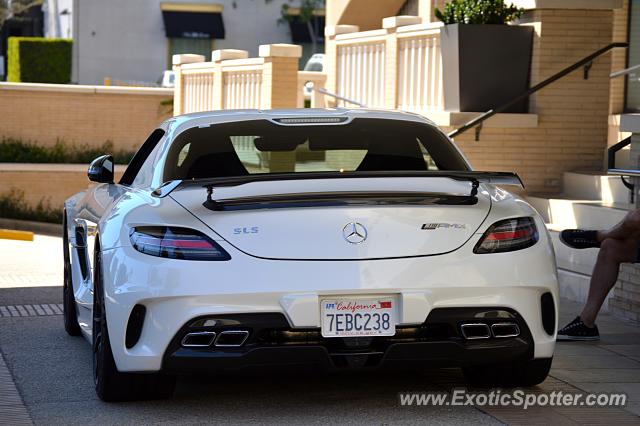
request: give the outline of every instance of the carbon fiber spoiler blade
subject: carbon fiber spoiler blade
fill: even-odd
[[[168,181],[152,192],[153,196],[161,198],[165,197],[175,190],[191,187],[198,187],[207,188],[208,195],[216,187],[231,187],[256,182],[295,180],[341,179],[350,178],[377,178],[386,177],[391,178],[420,177],[426,178],[431,177],[448,178],[460,181],[468,181],[472,183],[473,190],[477,192],[478,185],[483,183],[497,185],[517,186],[524,189],[525,185],[516,173],[508,172],[447,171],[376,171],[372,172],[321,172],[287,173],[259,174],[231,177]],[[477,195],[473,192],[472,195]]]

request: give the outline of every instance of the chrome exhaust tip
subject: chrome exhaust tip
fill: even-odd
[[[181,341],[181,345],[184,347],[209,347],[214,341],[216,337],[216,332],[204,331],[202,332],[194,332],[186,334]]]
[[[245,343],[249,336],[249,331],[243,330],[227,330],[219,333],[215,341],[214,345],[217,347],[240,347]]]
[[[489,326],[483,323],[465,323],[460,326],[463,337],[468,340],[483,339],[487,339],[491,337]]]
[[[516,323],[496,323],[491,325],[491,332],[495,338],[500,338],[517,337],[520,333],[520,329]]]

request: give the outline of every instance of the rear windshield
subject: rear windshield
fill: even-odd
[[[267,120],[246,121],[220,124],[202,128],[198,127],[184,131],[174,140],[167,154],[163,181],[174,180],[231,177],[252,174],[314,172],[426,171],[436,170],[467,171],[469,167],[463,158],[442,132],[429,125],[398,120],[354,119],[351,123],[339,125],[291,126],[279,125]]]

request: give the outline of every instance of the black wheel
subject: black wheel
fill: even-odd
[[[121,401],[145,399],[160,399],[172,397],[175,385],[175,377],[167,375],[155,374],[122,373],[117,370],[110,343],[104,306],[104,293],[102,283],[102,271],[100,251],[96,242],[96,252],[94,258],[94,282],[93,325],[92,339],[93,343],[93,368],[95,388],[99,398],[104,401]]]
[[[77,317],[76,307],[71,274],[70,263],[70,258],[68,238],[66,212],[64,212],[63,225],[63,258],[64,262],[63,283],[63,315],[65,331],[72,336],[77,336],[81,334],[81,332]]]
[[[543,382],[548,376],[552,362],[552,358],[547,358],[543,359],[539,359],[494,365],[468,367],[463,369],[464,376],[468,384],[474,387],[486,388],[499,387],[528,387],[537,385]]]

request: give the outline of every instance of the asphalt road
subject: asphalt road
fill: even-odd
[[[62,316],[7,317],[0,315],[0,351],[31,418],[35,424],[197,424],[225,423],[242,424],[299,424],[326,423],[411,424],[428,422],[435,424],[467,423],[498,424],[498,420],[472,407],[400,407],[397,392],[439,390],[464,385],[457,370],[428,371],[417,374],[378,371],[356,374],[283,374],[266,371],[257,376],[239,375],[184,377],[179,379],[174,398],[169,400],[122,403],[104,403],[96,397],[93,387],[90,345],[82,338],[69,336],[64,332]],[[60,238],[37,236],[34,242],[0,240],[0,305],[61,304],[62,255]],[[4,405],[0,391],[0,420]]]
[[[104,403],[97,399],[93,388],[90,347],[82,337],[69,337],[64,331],[61,315],[37,317],[0,317],[0,349],[26,406],[35,424],[166,424],[245,423],[296,424],[328,423],[407,424],[423,423],[440,424],[499,424],[497,420],[472,407],[433,407],[405,408],[398,404],[398,391],[442,390],[463,384],[458,370],[436,370],[417,373],[382,372],[323,374],[281,374],[266,371],[258,376],[239,375],[184,377],[179,379],[175,396],[172,400],[123,403]],[[32,287],[28,288],[0,289],[1,304],[60,303],[60,287]]]
[[[398,402],[398,393],[409,391],[443,391],[465,386],[458,370],[427,370],[411,373],[369,371],[365,373],[309,374],[281,374],[269,371],[256,375],[197,376],[180,378],[174,398],[169,400],[125,403],[104,403],[97,399],[93,387],[90,346],[83,338],[68,336],[64,331],[61,315],[19,317],[7,316],[7,306],[61,303],[61,239],[37,235],[34,243],[0,240],[0,391],[0,425],[17,426],[17,418],[31,418],[36,425],[113,424],[314,424],[499,424],[499,420],[511,424],[638,424],[640,409],[640,335],[636,326],[624,323],[604,313],[599,319],[603,339],[595,343],[558,344],[550,377],[535,392],[562,390],[566,392],[623,392],[629,396],[628,406],[585,409],[575,407],[485,408],[493,417],[474,407],[401,407]],[[579,309],[580,305],[562,300],[561,324],[570,321]],[[59,309],[50,305],[49,313]]]

